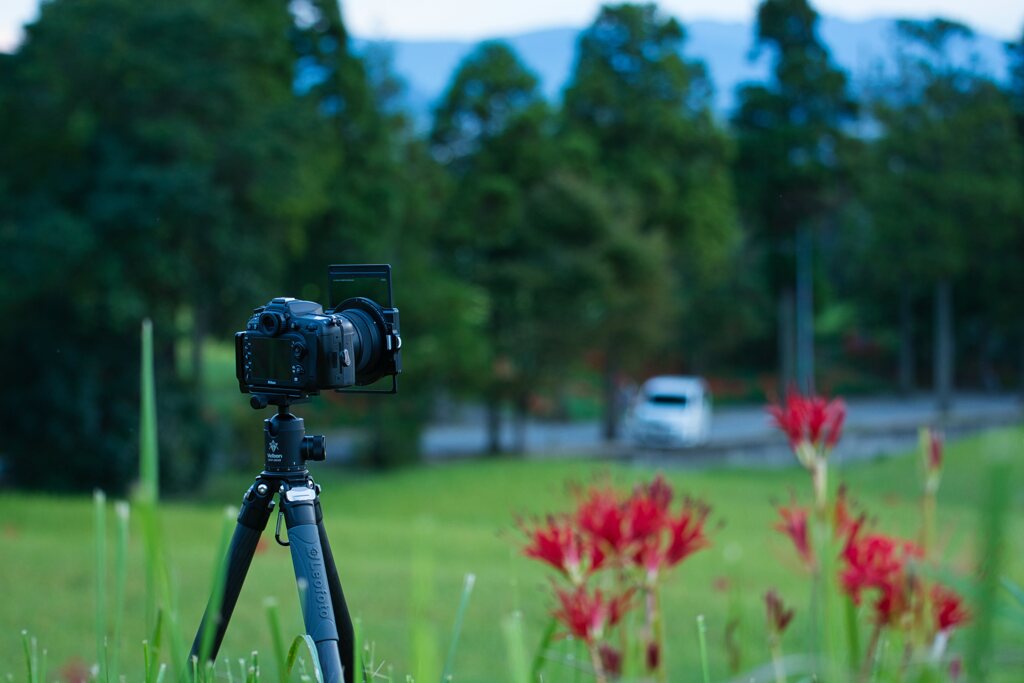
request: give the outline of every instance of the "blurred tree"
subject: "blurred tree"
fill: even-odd
[[[371,47],[364,56],[354,54],[336,1],[306,0],[290,4],[297,21],[292,39],[298,56],[298,88],[314,101],[327,126],[322,146],[332,154],[332,165],[324,175],[329,200],[311,223],[293,263],[293,282],[303,283],[302,296],[325,301],[326,266],[339,262],[392,262],[396,294],[402,314],[404,371],[399,395],[372,400],[372,408],[363,412],[351,399],[343,399],[349,412],[362,412],[372,428],[365,461],[378,468],[414,461],[419,455],[419,439],[424,423],[431,415],[432,398],[445,389],[469,386],[485,364],[482,329],[485,304],[483,292],[449,274],[436,246],[447,229],[443,208],[450,189],[442,170],[430,157],[426,144],[416,137],[400,105],[403,86],[392,74],[387,51]]]
[[[978,304],[988,315],[987,326],[1001,319],[1020,319],[1016,302],[1005,310],[1007,301],[1004,290],[1016,267],[1001,268],[1002,257],[1020,233],[1020,152],[1014,141],[1013,122],[1006,98],[995,83],[981,73],[975,60],[955,61],[952,57],[957,40],[970,46],[973,36],[966,26],[941,19],[929,21],[902,21],[898,23],[897,72],[883,82],[873,101],[872,113],[881,134],[875,144],[876,167],[869,194],[876,225],[875,262],[890,275],[899,291],[904,347],[911,345],[908,299],[915,294],[914,287],[924,285],[934,291],[934,388],[941,408],[950,407],[954,378],[953,287],[958,278],[970,276],[969,290],[985,292]],[[900,354],[905,365],[909,352]]]
[[[430,140],[435,158],[447,167],[455,180],[447,215],[449,225],[444,238],[454,273],[486,291],[488,314],[486,328],[490,367],[482,379],[488,414],[488,451],[501,451],[501,414],[503,402],[510,401],[523,410],[529,385],[537,373],[537,347],[529,339],[538,332],[534,315],[538,292],[545,279],[539,256],[548,248],[528,216],[527,194],[546,177],[553,158],[548,132],[550,113],[540,94],[537,78],[522,65],[514,51],[504,42],[488,42],[480,45],[459,64],[435,111]]]
[[[1024,157],[1024,31],[1020,39],[1007,45],[1007,50],[1010,61],[1010,83],[1009,87],[1010,99],[1016,124],[1018,149]],[[1022,397],[1024,397],[1024,315],[1018,314],[1017,346],[1018,358],[1018,386]],[[1013,297],[1017,302],[1024,301],[1024,270],[1017,268],[1012,271],[1016,276],[1013,280]],[[1018,225],[1016,232],[1017,240],[1009,254],[1024,254],[1024,225]],[[1021,176],[1021,187],[1024,188],[1024,172]]]
[[[793,376],[804,391],[814,388],[812,268],[813,233],[820,230],[834,217],[843,197],[843,165],[846,137],[843,128],[856,111],[847,93],[846,75],[833,65],[826,47],[817,34],[818,13],[804,0],[764,0],[758,10],[754,54],[766,49],[772,53],[772,78],[768,84],[746,84],[739,89],[739,104],[732,121],[740,149],[735,167],[737,191],[744,219],[767,258],[767,279],[778,298],[780,391],[785,391]],[[796,336],[791,332],[795,317]]]
[[[565,137],[575,146],[591,146],[597,169],[593,179],[611,196],[631,195],[633,219],[643,233],[662,235],[674,268],[675,282],[668,288],[676,303],[675,315],[688,322],[684,329],[677,329],[668,318],[633,317],[626,332],[605,338],[605,437],[614,438],[618,432],[617,379],[621,362],[650,349],[650,338],[670,329],[672,341],[688,343],[691,362],[701,344],[711,346],[710,329],[691,335],[685,329],[700,329],[700,322],[687,315],[706,290],[722,283],[739,239],[728,166],[730,149],[725,135],[714,123],[709,104],[711,87],[702,64],[680,57],[686,33],[676,20],[662,16],[653,4],[606,5],[578,40],[576,65],[564,96]],[[636,292],[626,292],[636,274],[623,273],[618,285],[625,300],[637,300]]]
[[[21,335],[7,335],[1,343],[6,375],[18,388],[18,421],[7,433],[4,448],[15,478],[25,485],[123,488],[134,473],[138,386],[138,336],[140,319],[151,316],[155,323],[166,482],[179,485],[201,475],[205,449],[198,379],[203,334],[232,332],[262,286],[281,274],[288,245],[295,241],[311,209],[324,201],[317,160],[303,133],[319,126],[314,110],[292,95],[294,55],[287,39],[291,20],[283,3],[193,0],[140,3],[129,0],[58,1],[45,3],[17,53],[6,59],[0,94],[0,126],[11,132],[0,147],[0,187],[7,197],[0,210],[0,268],[21,287],[4,289],[0,310],[26,328],[39,330],[31,343]],[[190,374],[176,349],[179,319],[190,320],[194,351]]]

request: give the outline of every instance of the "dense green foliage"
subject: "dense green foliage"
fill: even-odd
[[[769,81],[744,85],[728,126],[710,111],[711,84],[703,65],[685,55],[685,26],[648,4],[607,5],[579,36],[575,65],[561,102],[546,102],[535,77],[506,43],[482,43],[459,64],[426,132],[417,130],[402,107],[402,92],[379,45],[355,52],[336,2],[56,0],[45,4],[18,51],[0,60],[0,269],[5,275],[0,312],[19,329],[0,342],[10,388],[3,405],[20,416],[0,447],[6,471],[21,484],[52,487],[125,486],[134,477],[136,329],[144,316],[154,323],[168,487],[198,479],[237,434],[225,400],[203,393],[204,350],[220,354],[251,308],[280,293],[322,300],[325,266],[332,262],[392,262],[406,339],[403,392],[386,401],[323,401],[336,417],[369,426],[366,461],[380,467],[416,458],[418,433],[443,395],[489,406],[491,450],[510,447],[499,438],[502,414],[566,414],[569,393],[582,385],[604,401],[606,434],[615,434],[625,380],[656,372],[693,372],[710,376],[739,398],[800,377],[830,390],[914,385],[926,361],[936,360],[934,386],[947,389],[957,382],[999,389],[1024,379],[1022,241],[1024,41],[1009,46],[1013,79],[994,83],[969,59],[948,60],[947,41],[970,54],[970,32],[946,21],[905,23],[894,45],[900,56],[896,72],[881,71],[868,90],[853,90],[817,33],[817,12],[804,0],[764,0],[753,45],[773,58]]]

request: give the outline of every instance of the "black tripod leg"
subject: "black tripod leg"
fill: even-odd
[[[274,492],[268,485],[258,481],[244,496],[236,526],[228,551],[224,584],[220,605],[214,605],[211,598],[192,645],[191,656],[199,658],[205,632],[211,625],[215,628],[208,655],[211,660],[215,660],[253,557],[261,534],[268,522],[272,507],[271,503]]]
[[[335,620],[335,613],[329,585],[327,567],[316,521],[315,506],[316,494],[312,488],[296,487],[285,492],[281,497],[283,510],[288,530],[288,538],[306,631],[315,643],[325,683],[351,683],[351,672],[347,669],[343,669],[340,657],[338,629]]]
[[[354,683],[354,679],[365,682],[365,672],[360,672],[358,677],[354,675],[357,669],[356,663],[357,659],[354,649],[355,645],[355,637],[353,625],[339,578],[336,565],[323,522],[323,515],[319,497],[315,502],[315,509],[318,534],[323,553],[329,588],[334,609],[335,619],[339,635],[339,647],[341,660],[345,670],[345,683]]]

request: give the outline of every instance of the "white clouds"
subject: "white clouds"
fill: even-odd
[[[38,0],[0,0],[0,52],[11,52],[21,40],[22,34],[22,26],[36,17],[38,12]]]
[[[475,38],[519,32],[539,27],[584,25],[594,16],[600,4],[597,0],[503,0],[497,1],[445,0],[342,0],[343,11],[350,28],[356,35],[397,38]],[[1019,37],[1024,28],[1024,3],[1007,0],[926,0],[818,0],[813,4],[822,13],[845,18],[860,19],[875,16],[903,16],[926,17],[942,15],[963,21],[980,30],[1005,38]],[[697,19],[750,20],[758,3],[753,0],[662,0],[659,4],[667,11],[685,20]]]
[[[537,28],[560,26],[583,26],[591,20],[600,4],[599,0],[340,0],[350,31],[359,36],[393,38],[457,38],[470,39],[511,34]],[[821,13],[845,18],[860,19],[875,16],[903,16],[926,17],[942,15],[965,22],[978,29],[1002,38],[1019,38],[1024,30],[1024,2],[1016,0],[845,0],[811,0]],[[661,7],[685,21],[695,19],[748,20],[755,14],[756,0],[660,0]],[[20,41],[22,25],[37,16],[39,0],[0,0],[0,51],[9,51]]]

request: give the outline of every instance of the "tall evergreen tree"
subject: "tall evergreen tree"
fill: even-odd
[[[163,439],[174,456],[163,459],[171,485],[202,473],[203,435],[198,352],[193,355],[191,375],[178,350],[178,322],[188,320],[197,352],[206,333],[234,331],[257,293],[282,272],[284,247],[299,234],[309,206],[318,203],[322,188],[300,132],[316,125],[315,112],[296,100],[292,93],[293,53],[287,39],[291,19],[282,3],[191,0],[138,3],[131,0],[58,1],[45,3],[17,53],[6,60],[0,106],[3,130],[19,132],[0,145],[0,185],[8,198],[0,208],[0,268],[23,286],[4,293],[0,305],[4,315],[40,332],[36,343],[11,334],[2,343],[6,377],[17,386],[20,420],[7,434],[5,445],[16,479],[30,485],[121,488],[133,473],[137,413],[139,321],[148,316],[155,322]]]
[[[1020,184],[1020,153],[1014,142],[1013,122],[1005,95],[992,80],[978,71],[973,60],[957,63],[950,57],[954,41],[971,42],[974,38],[968,27],[938,18],[931,21],[905,21],[898,23],[898,70],[875,97],[872,114],[882,133],[875,145],[876,177],[870,197],[877,223],[877,254],[881,266],[892,271],[904,292],[917,284],[934,292],[934,388],[941,407],[950,406],[954,381],[954,285],[966,277],[971,278],[961,298],[972,296],[972,290],[985,291],[977,305],[989,313],[984,325],[991,326],[994,309],[986,300],[1003,301],[1002,285],[992,281],[1009,273],[998,265],[1019,230]]]
[[[534,267],[540,237],[528,218],[527,195],[545,176],[550,166],[551,152],[547,137],[550,112],[540,93],[537,77],[526,69],[509,45],[499,42],[482,43],[460,63],[435,112],[430,138],[435,157],[450,169],[455,181],[448,216],[451,225],[447,237],[453,270],[466,281],[477,284],[486,292],[488,305],[487,340],[493,358],[483,386],[488,409],[488,450],[501,451],[501,413],[504,402],[513,401],[522,409],[536,356],[528,338],[535,330],[531,317],[536,303],[535,294],[544,277]]]
[[[1018,146],[1021,156],[1024,156],[1024,31],[1020,39],[1007,45],[1007,50],[1010,61],[1010,84],[1009,88],[1010,100],[1016,124]],[[1017,343],[1018,347],[1018,386],[1022,397],[1024,397],[1024,315],[1018,315]],[[1016,268],[1012,286],[1013,298],[1018,301],[1024,301],[1024,272]],[[1024,218],[1016,231],[1017,239],[1009,254],[1024,254]],[[1021,176],[1022,193],[1024,191],[1024,172]]]
[[[739,89],[739,104],[732,121],[740,150],[735,168],[737,189],[744,220],[767,256],[767,279],[779,299],[778,316],[781,383],[783,391],[794,375],[803,390],[814,388],[812,266],[813,236],[834,216],[843,194],[844,126],[856,112],[848,95],[846,75],[833,65],[827,48],[817,33],[819,16],[806,0],[764,0],[758,9],[755,40],[755,54],[768,50],[772,57],[771,80],[766,84],[746,84]],[[790,332],[794,308],[794,282],[795,286],[795,336]],[[793,346],[798,351],[793,363]]]
[[[368,464],[380,468],[416,460],[423,426],[431,414],[432,397],[441,391],[458,390],[479,375],[484,356],[482,294],[472,284],[461,282],[450,272],[436,245],[449,230],[442,210],[451,187],[447,179],[401,108],[403,85],[392,75],[388,51],[375,45],[356,55],[336,1],[309,0],[291,5],[299,20],[292,37],[298,57],[298,85],[304,96],[314,101],[326,127],[320,142],[332,165],[324,172],[329,198],[310,223],[294,261],[293,282],[301,283],[302,296],[326,300],[328,294],[321,289],[330,262],[392,262],[397,303],[402,312],[403,335],[411,342],[403,349],[404,368],[399,395],[359,405],[346,401],[346,412],[369,424],[371,436],[365,453]]]
[[[604,5],[595,21],[579,37],[575,67],[564,97],[565,137],[574,145],[591,148],[598,169],[595,179],[610,193],[628,194],[642,232],[663,234],[676,270],[672,292],[677,303],[676,316],[684,316],[707,287],[718,282],[734,252],[738,237],[728,165],[729,149],[725,135],[714,123],[709,104],[711,87],[702,64],[684,59],[680,54],[686,35],[678,21],[661,15],[654,4]],[[605,435],[611,439],[618,431],[614,389],[619,360],[632,351],[621,336],[605,352]],[[677,343],[685,337],[683,329],[671,335]]]

